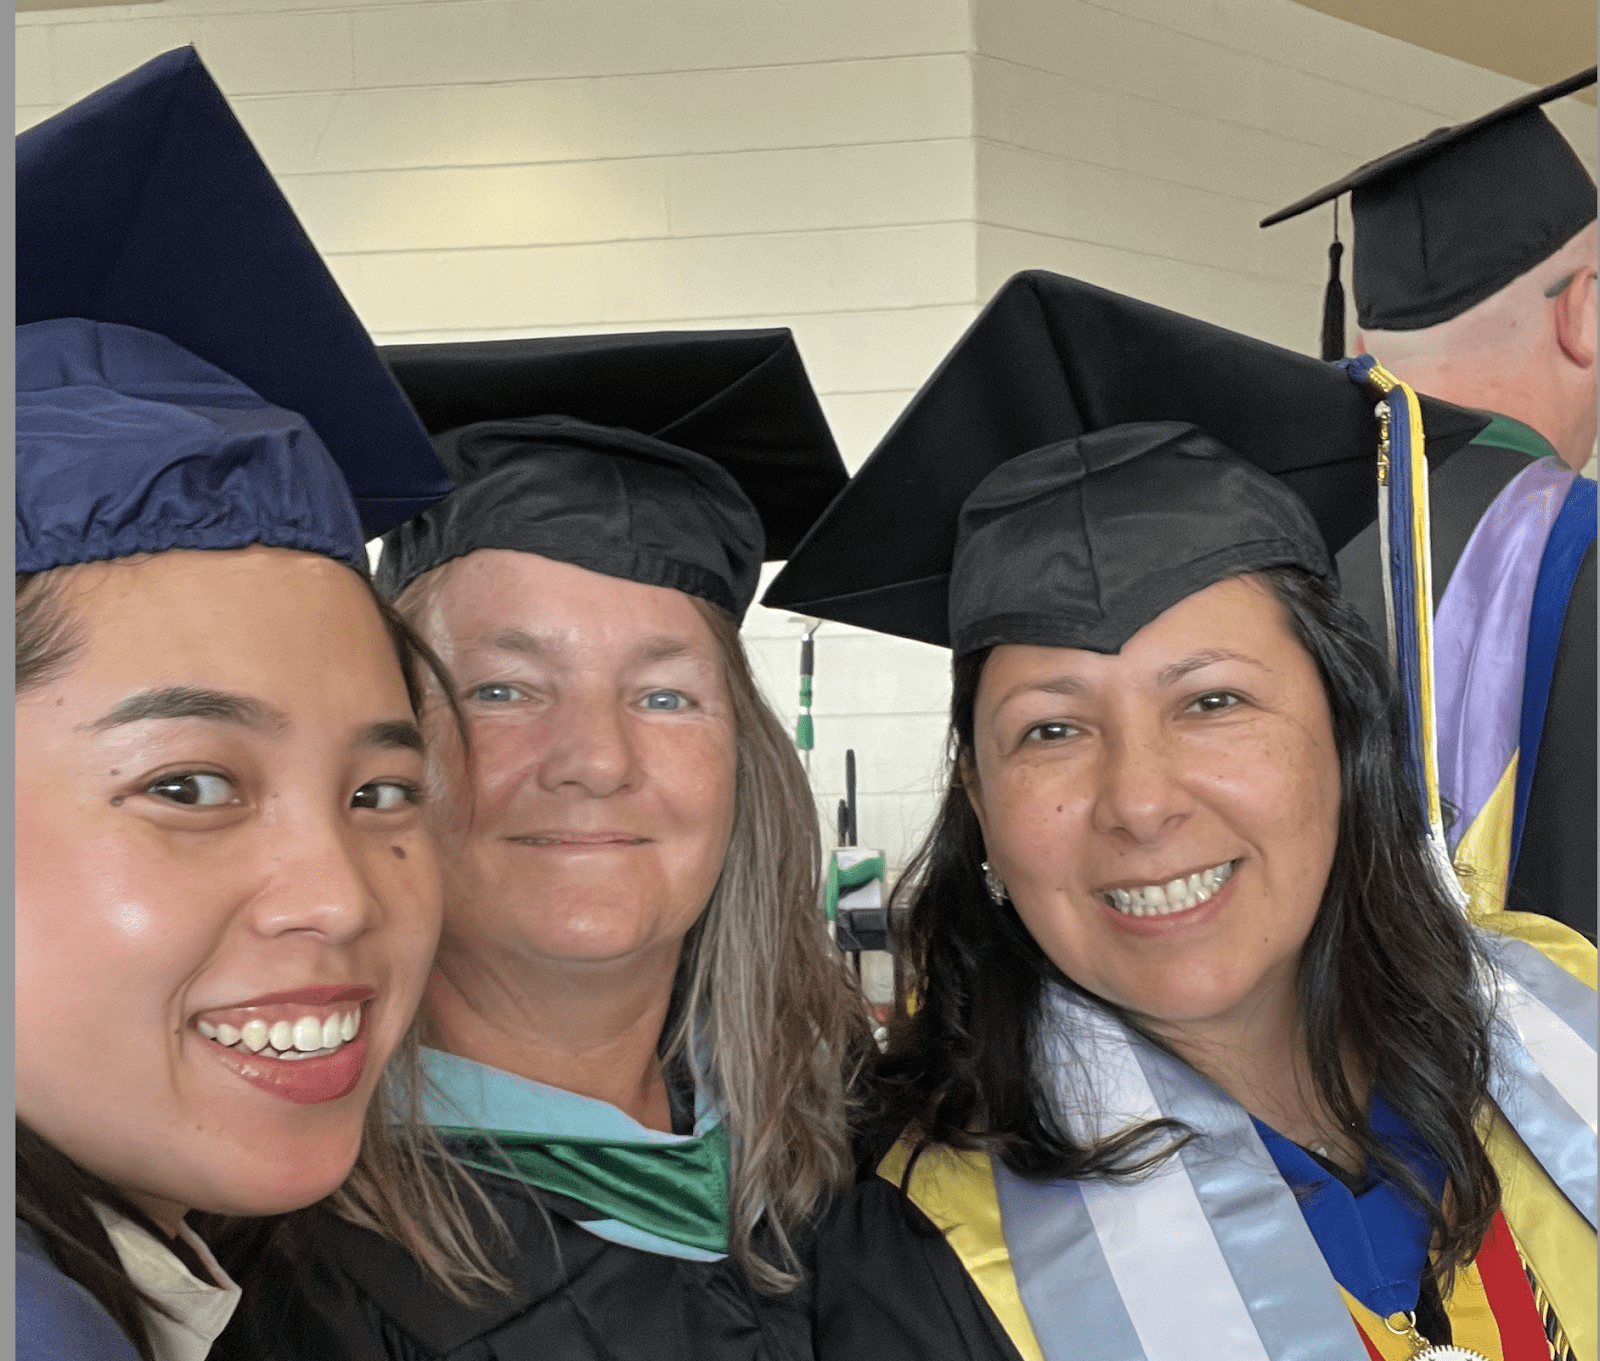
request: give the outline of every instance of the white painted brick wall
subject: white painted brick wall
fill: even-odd
[[[856,467],[995,287],[1018,268],[1051,267],[1300,348],[1314,344],[1325,262],[1326,214],[1262,234],[1253,224],[1266,212],[1403,140],[1517,94],[1518,83],[1276,0],[584,0],[161,0],[154,4],[28,12],[16,17],[17,127],[24,128],[166,48],[195,42],[366,322],[383,342],[679,327],[792,326],[848,462]],[[843,750],[857,750],[863,838],[902,862],[930,815],[941,767],[948,659],[936,650],[828,624],[817,634],[814,781],[827,826],[843,785]],[[744,630],[757,673],[787,723],[797,714],[799,620],[755,607]],[[1568,100],[1553,114],[1594,168],[1594,110]]]
[[[1258,219],[1359,164],[1443,124],[1465,120],[1527,89],[1521,83],[1281,0],[1010,0],[993,4],[976,4],[974,72],[979,294],[985,297],[1019,267],[1059,269],[1298,349],[1315,349],[1333,210],[1326,208],[1262,233]],[[1594,109],[1569,98],[1551,110],[1593,173],[1596,160]]]

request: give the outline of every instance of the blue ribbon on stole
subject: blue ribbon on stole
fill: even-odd
[[[1198,1134],[1183,1150],[1134,1183],[1023,1180],[995,1159],[992,1164],[1003,1234],[1020,1296],[1045,1361],[1192,1361],[1201,1354],[1237,1361],[1366,1361],[1365,1345],[1290,1188],[1275,1166],[1243,1107],[1209,1081],[1072,991],[1047,988],[1040,1077],[1052,1088],[1059,1116],[1078,1140],[1089,1141],[1160,1116],[1175,1118]]]
[[[1252,1121],[1279,1172],[1300,1199],[1301,1212],[1335,1279],[1355,1298],[1380,1317],[1415,1311],[1433,1232],[1428,1213],[1413,1195],[1375,1168],[1368,1188],[1357,1194],[1295,1144],[1259,1120]],[[1445,1171],[1431,1148],[1377,1092],[1373,1094],[1368,1121],[1377,1138],[1419,1175],[1436,1202],[1443,1194]]]
[[[1543,734],[1544,721],[1568,603],[1582,563],[1597,535],[1597,490],[1594,482],[1579,476],[1570,487],[1541,556],[1530,617],[1519,732],[1519,760],[1515,791],[1513,830],[1507,884],[1514,874],[1524,828],[1527,805]]]

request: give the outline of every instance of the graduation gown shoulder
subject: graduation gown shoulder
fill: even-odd
[[[822,1361],[1020,1361],[1021,1356],[944,1236],[895,1184],[871,1174],[825,1218],[816,1238],[814,1293],[816,1357]]]
[[[1549,914],[1593,940],[1596,934],[1597,824],[1597,630],[1596,549],[1589,546],[1566,608],[1534,777],[1529,796],[1522,844],[1507,900],[1508,909]]]
[[[16,1222],[16,1355],[34,1361],[138,1361],[137,1350],[98,1301],[82,1286],[59,1270],[34,1230],[19,1218]]]
[[[804,1283],[789,1295],[769,1296],[757,1292],[734,1261],[696,1262],[646,1252],[605,1241],[578,1226],[545,1195],[506,1178],[481,1173],[479,1182],[512,1234],[513,1250],[494,1259],[513,1284],[509,1295],[484,1293],[476,1307],[455,1302],[431,1285],[421,1268],[397,1245],[319,1209],[284,1225],[251,1274],[238,1315],[215,1347],[212,1361],[475,1361],[557,1358],[575,1361],[795,1361],[812,1357],[809,1290]]]
[[[909,1181],[912,1209],[900,1189],[911,1145],[902,1139],[841,1209],[824,1221],[817,1240],[815,1283],[817,1355],[827,1361],[976,1358],[980,1361],[1043,1361],[1077,1355],[1080,1336],[1097,1355],[1142,1356],[1122,1331],[1111,1341],[1105,1328],[1104,1263],[1068,1219],[1059,1238],[1007,1240],[990,1157],[934,1145],[923,1152]],[[1595,1230],[1498,1109],[1489,1103],[1481,1114],[1480,1133],[1500,1181],[1501,1216],[1479,1260],[1458,1271],[1449,1294],[1434,1301],[1435,1341],[1447,1337],[1486,1356],[1533,1357],[1525,1343],[1538,1336],[1537,1354],[1548,1356],[1540,1331],[1559,1329],[1576,1361],[1596,1361]],[[1483,929],[1530,945],[1592,996],[1596,970],[1594,946],[1558,922],[1532,914],[1500,913]],[[1371,1340],[1373,1357],[1409,1357],[1414,1349],[1350,1296],[1343,1296],[1351,1317]],[[1041,1342],[1022,1296],[1019,1274],[1050,1280],[1048,1336]],[[1323,1330],[1291,1339],[1299,1354],[1342,1354]],[[1142,1298],[1161,1301],[1169,1278]],[[1207,1336],[1199,1336],[1193,1354],[1209,1356]],[[1327,1316],[1312,1328],[1327,1329]]]

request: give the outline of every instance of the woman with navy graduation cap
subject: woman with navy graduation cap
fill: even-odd
[[[1591,1358],[1595,1357],[1595,950],[1560,923],[1513,912],[1468,918],[1444,853],[1431,735],[1424,443],[1436,463],[1478,433],[1484,418],[1418,399],[1375,369],[1340,370],[1056,275],[1028,274],[1005,286],[794,556],[766,602],[950,646],[954,658],[950,781],[935,826],[903,880],[902,1011],[876,1077],[874,1171],[818,1240],[818,1349],[822,1357],[1004,1357],[1184,1361],[1194,1358]],[[1400,681],[1338,590],[1330,555],[1371,520],[1379,439]]]
[[[411,1244],[451,1287],[492,1274],[472,1244],[427,1137],[396,1130],[378,1084],[391,1055],[402,1053],[439,930],[439,872],[420,808],[425,773],[417,706],[430,654],[371,590],[363,541],[442,491],[442,474],[418,425],[192,49],[162,57],[18,139],[16,890],[17,1352],[32,1359],[199,1361],[227,1322],[240,1294],[186,1215],[273,1216],[334,1194],[339,1209]]]
[[[866,1011],[818,913],[818,819],[793,743],[758,692],[737,633],[764,558],[786,554],[846,478],[791,336],[784,330],[591,337],[396,348],[385,355],[434,436],[457,490],[385,538],[377,582],[450,666],[472,738],[469,763],[439,705],[427,723],[445,796],[429,807],[445,877],[445,929],[423,1007],[428,1115],[488,1198],[511,1243],[494,1251],[513,1288],[472,1308],[448,1299],[395,1245],[324,1214],[305,1258],[283,1264],[295,1287],[244,1309],[227,1341],[231,1355],[427,1358],[810,1358],[812,1347],[806,1261],[813,1218],[851,1179],[846,1082],[867,1047]],[[484,1242],[504,1242],[486,1216]]]

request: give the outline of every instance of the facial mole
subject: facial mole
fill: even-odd
[[[396,858],[403,860],[406,858],[406,851],[399,845],[392,845],[391,849]]]
[[[119,807],[123,804],[124,800],[123,796],[116,796],[111,801],[111,805],[114,807]]]

